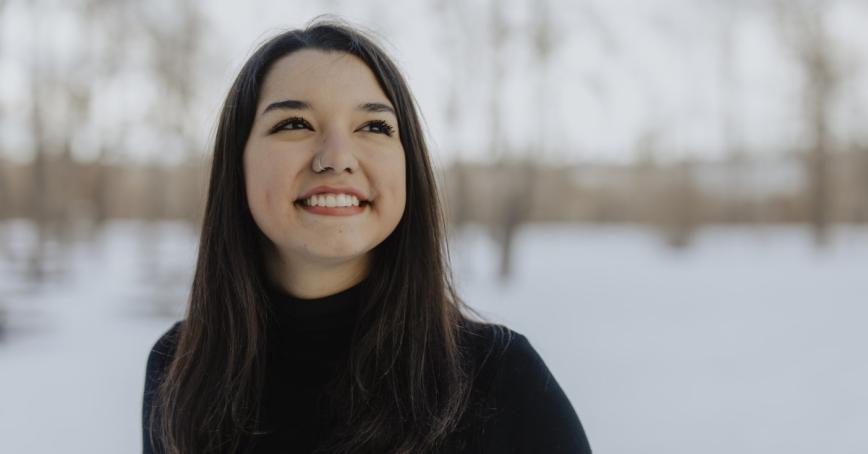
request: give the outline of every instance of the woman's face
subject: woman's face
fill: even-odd
[[[405,157],[394,107],[380,88],[373,73],[361,59],[347,53],[312,50],[301,50],[277,60],[265,77],[252,129],[245,148],[243,159],[247,199],[255,222],[272,244],[287,272],[291,274],[307,268],[352,267],[367,270],[368,254],[393,231],[401,219],[405,205]]]

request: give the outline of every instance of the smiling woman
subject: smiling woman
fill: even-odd
[[[148,357],[143,408],[144,453],[288,452],[301,453],[590,453],[579,418],[548,368],[524,336],[507,328],[473,319],[451,284],[436,185],[411,93],[394,64],[370,39],[346,25],[318,22],[303,30],[288,31],[269,40],[250,57],[233,84],[220,117],[196,271],[186,316],[159,339]]]
[[[277,59],[265,78],[255,119],[244,152],[244,166],[247,198],[254,220],[268,239],[266,260],[272,281],[281,282],[288,293],[301,298],[322,297],[356,284],[367,275],[369,253],[395,230],[405,209],[405,158],[395,111],[371,70],[359,57],[343,52],[304,49]]]

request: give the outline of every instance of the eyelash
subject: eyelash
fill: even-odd
[[[394,128],[385,121],[383,120],[374,120],[364,124],[363,128],[371,127],[373,126],[381,129],[381,133],[391,138],[394,133]]]
[[[272,133],[277,132],[283,130],[289,130],[308,129],[313,130],[313,127],[307,121],[300,117],[292,117],[281,121],[274,126],[271,130]],[[285,129],[285,127],[292,124],[301,124],[302,128],[293,128]]]
[[[292,117],[281,121],[274,126],[270,131],[273,133],[283,130],[291,130],[308,129],[312,131],[314,130],[311,124],[301,117]],[[389,137],[392,137],[394,133],[394,128],[384,120],[372,120],[364,125],[361,129],[372,127],[380,128],[380,131],[370,131],[376,133],[383,134]],[[300,128],[287,128],[285,127],[293,124],[303,126]]]

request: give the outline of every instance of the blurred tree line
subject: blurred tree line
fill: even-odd
[[[559,163],[553,152],[560,146],[551,125],[561,90],[552,83],[557,59],[583,57],[565,54],[561,44],[578,27],[619,59],[608,19],[589,1],[577,1],[582,23],[568,23],[558,18],[565,2],[556,0],[489,1],[485,9],[457,0],[427,0],[441,28],[442,49],[453,68],[444,115],[450,124],[460,125],[466,114],[459,106],[467,78],[484,77],[488,145],[484,163],[458,159],[441,169],[451,223],[456,229],[471,222],[486,225],[501,247],[501,275],[510,275],[514,234],[526,222],[632,222],[658,229],[669,244],[684,247],[699,226],[714,223],[804,223],[811,226],[818,246],[827,243],[830,223],[868,221],[868,135],[835,136],[832,131],[838,104],[850,77],[868,62],[868,55],[846,55],[829,33],[826,14],[837,1],[755,1],[703,0],[719,34],[721,88],[725,102],[721,119],[727,150],[725,159],[710,162],[694,157],[673,159],[655,138],[676,124],[651,123],[646,134],[636,139],[633,162],[618,164],[589,161]],[[46,239],[70,236],[77,225],[90,232],[111,219],[180,219],[196,225],[202,212],[208,167],[207,144],[193,113],[204,104],[196,85],[215,63],[203,45],[210,37],[202,3],[192,0],[141,2],[130,0],[19,1],[0,0],[0,23],[15,26],[15,55],[2,55],[12,47],[0,42],[0,62],[17,70],[16,87],[24,92],[0,94],[0,220],[24,218],[33,222],[39,239],[28,261],[31,274],[39,276]],[[744,16],[767,14],[803,78],[801,123],[810,141],[770,160],[744,145],[737,123],[740,110],[731,73],[736,26]],[[528,53],[535,114],[528,120],[536,135],[530,144],[512,144],[505,130],[507,84],[517,45]],[[797,183],[770,188],[764,183],[769,168],[792,173]],[[509,6],[525,5],[521,19],[509,14]],[[674,48],[688,38],[673,32],[669,38]],[[140,156],[127,152],[145,146],[153,150]],[[593,92],[598,89],[591,80],[576,80]],[[480,61],[489,69],[476,74]],[[29,159],[15,158],[23,148]],[[329,7],[339,10],[340,2],[331,1]]]
[[[25,277],[38,282],[51,272],[45,246],[50,242],[68,243],[72,235],[94,233],[108,220],[119,218],[194,218],[199,210],[205,165],[199,152],[204,139],[192,119],[194,72],[204,61],[199,45],[203,36],[202,14],[193,0],[142,2],[127,0],[22,1],[0,0],[0,20],[6,31],[1,36],[14,40],[12,47],[0,42],[0,63],[5,70],[5,85],[16,84],[0,98],[0,183],[0,219],[30,219],[37,235],[25,257],[9,252],[14,247],[1,238],[7,256],[23,264]],[[147,160],[131,159],[130,151],[144,143],[156,149]],[[172,165],[165,164],[166,156],[171,157]]]

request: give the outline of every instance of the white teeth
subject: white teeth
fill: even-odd
[[[360,202],[356,196],[348,194],[316,194],[304,200],[304,204],[308,206],[335,207],[342,207],[359,206]]]

